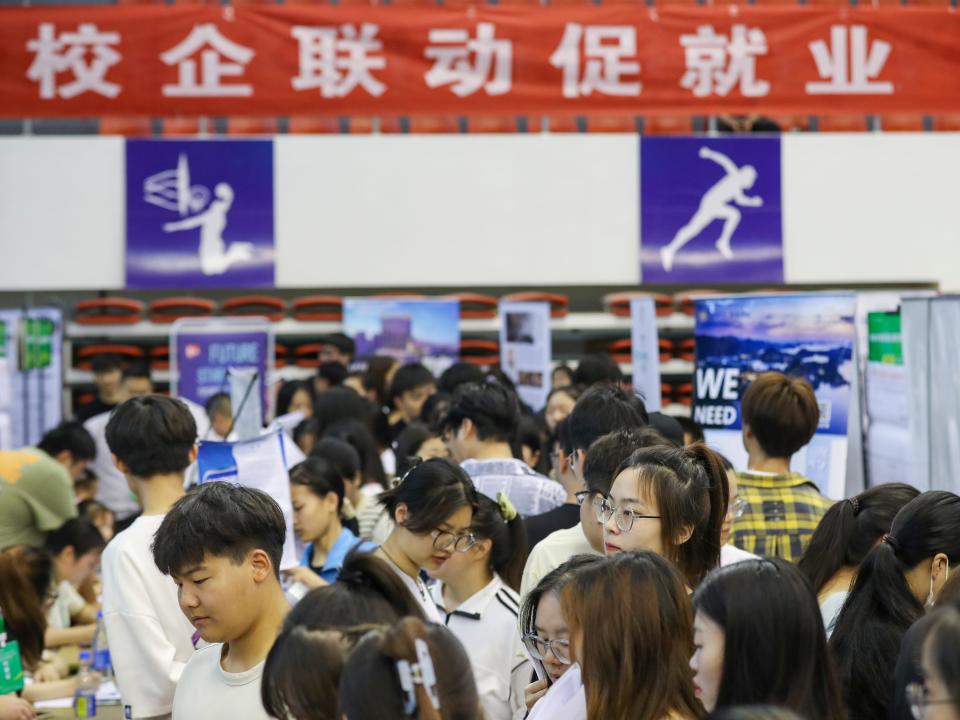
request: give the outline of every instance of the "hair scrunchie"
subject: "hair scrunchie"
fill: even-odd
[[[500,513],[505,522],[509,523],[518,517],[518,511],[503,491],[499,491],[497,494],[497,501],[500,509]]]
[[[891,548],[896,555],[900,548],[899,543],[896,538],[892,535],[888,533],[883,536],[882,542],[888,544]]]

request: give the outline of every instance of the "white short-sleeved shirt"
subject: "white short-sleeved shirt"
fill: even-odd
[[[720,566],[725,567],[742,561],[759,559],[759,556],[741,549],[728,543],[723,545],[721,549]]]
[[[602,555],[593,549],[583,532],[582,527],[578,524],[573,527],[552,533],[534,547],[529,556],[523,573],[521,585],[521,598],[525,597],[539,583],[542,578],[571,558],[579,554]]]
[[[62,580],[57,587],[57,597],[50,609],[47,616],[48,628],[59,629],[65,629],[71,627],[71,618],[86,607],[86,602],[75,587],[68,580]]]
[[[486,720],[522,720],[526,713],[524,690],[530,681],[532,670],[522,645],[518,623],[519,596],[496,575],[489,584],[452,611],[446,612],[443,601],[443,585],[436,583],[431,590],[433,598],[446,625],[461,642],[470,659]]]
[[[443,622],[429,590],[423,580],[418,576],[415,580],[405,573],[394,563],[388,559],[388,564],[401,580],[422,608],[427,621],[442,624]]]
[[[246,671],[235,673],[225,671],[221,664],[223,644],[219,643],[210,645],[194,653],[184,670],[177,688],[173,706],[173,720],[209,720],[213,718],[229,718],[233,720],[270,720],[261,701],[261,683],[265,660]]]
[[[139,517],[129,528],[116,536],[105,548],[101,562],[103,581],[103,610],[112,662],[127,717],[136,719],[169,715],[176,686],[184,667],[193,654],[193,627],[180,610],[175,581],[160,572],[154,562],[151,548],[154,536],[163,520],[162,514]]]

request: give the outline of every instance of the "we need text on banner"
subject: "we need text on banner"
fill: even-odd
[[[714,114],[763,108],[765,113],[957,112],[960,108],[960,16],[949,8],[875,7],[677,8],[628,5],[569,7],[482,5],[468,8],[301,6],[222,7],[134,6],[2,8],[0,14],[0,117],[106,115],[246,114],[267,116],[301,114],[658,113]]]

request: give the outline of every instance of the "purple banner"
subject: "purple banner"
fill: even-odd
[[[128,140],[126,144],[126,287],[131,288],[247,288],[274,286],[273,142],[269,140]]]
[[[782,215],[781,210],[781,147],[779,138],[645,138],[641,138],[641,214],[641,283],[646,284],[735,283],[778,283],[783,281]]]
[[[258,388],[263,398],[262,406],[266,413],[266,379],[268,375],[269,351],[269,334],[262,331],[243,331],[227,333],[184,333],[176,335],[176,367],[178,375],[176,392],[179,397],[183,397],[202,405],[214,394],[230,390],[226,374],[228,368],[247,370],[252,369],[258,371]]]

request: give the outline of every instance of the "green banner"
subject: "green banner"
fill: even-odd
[[[868,314],[868,360],[872,362],[893,365],[903,365],[903,357],[901,327],[901,318],[899,312],[877,312]]]
[[[53,346],[53,338],[56,326],[52,320],[45,318],[25,318],[22,322],[22,339],[20,357],[20,370],[32,370],[49,368],[52,362]]]

